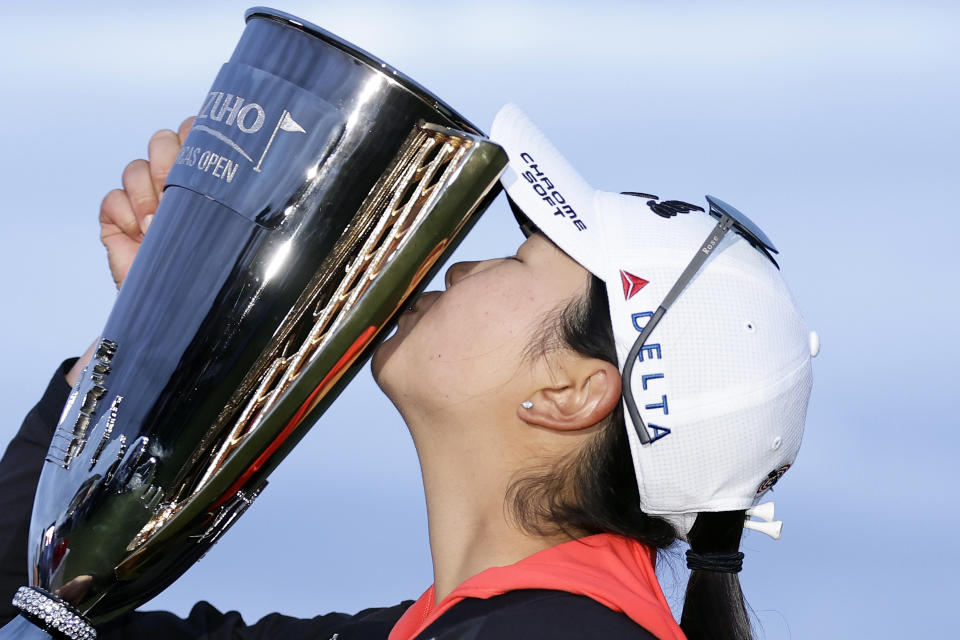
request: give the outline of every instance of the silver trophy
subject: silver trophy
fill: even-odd
[[[160,207],[105,326],[96,353],[71,392],[50,447],[37,492],[29,538],[29,584],[18,591],[14,602],[22,614],[0,632],[0,638],[95,638],[94,625],[136,607],[162,591],[210,548],[261,492],[270,473],[361,366],[399,312],[440,265],[492,196],[507,155],[469,122],[408,77],[330,33],[286,14],[258,8],[249,10],[241,41],[208,92],[168,179]]]

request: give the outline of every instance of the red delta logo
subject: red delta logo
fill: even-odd
[[[624,292],[625,300],[629,300],[645,286],[648,284],[648,281],[632,274],[621,269],[620,274]]]

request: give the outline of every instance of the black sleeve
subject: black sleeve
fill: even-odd
[[[167,612],[132,612],[98,627],[98,640],[185,640],[192,639],[215,640],[249,640],[273,638],[318,638],[324,640],[347,629],[351,638],[384,640],[392,627],[409,605],[409,601],[391,608],[369,609],[354,615],[334,613],[309,619],[299,619],[273,613],[248,626],[237,611],[222,613],[205,601],[195,605],[186,619]],[[77,359],[64,361],[52,378],[39,403],[31,409],[0,461],[0,627],[18,614],[11,604],[14,592],[27,583],[27,543],[34,496],[48,447],[70,388],[64,377]]]
[[[272,613],[252,625],[245,624],[240,614],[234,611],[222,613],[208,603],[201,602],[194,606],[187,618],[180,618],[167,612],[133,612],[97,628],[99,640],[185,640],[189,639],[218,640],[316,639],[321,640],[341,636],[346,640],[385,640],[395,623],[412,602],[407,601],[393,607],[368,609],[354,615],[332,613],[309,619],[300,619]]]
[[[46,453],[70,389],[64,376],[77,359],[70,359],[62,364],[49,383],[41,399],[27,415],[20,429],[8,446],[0,462],[0,624],[4,624],[17,614],[10,603],[16,590],[27,583],[27,541],[34,496]]]
[[[170,640],[185,639],[222,640],[248,640],[274,638],[321,638],[325,640],[338,631],[350,617],[345,614],[333,613],[311,619],[298,619],[278,614],[271,614],[252,625],[247,625],[237,611],[222,613],[207,602],[200,602],[195,605],[186,619],[167,612],[133,612],[98,627],[98,640]]]

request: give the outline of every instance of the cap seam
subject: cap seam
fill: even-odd
[[[789,390],[789,382],[803,369],[810,363],[810,358],[805,356],[798,359],[797,364],[793,365],[787,372],[781,375],[775,380],[767,383],[762,386],[745,391],[743,389],[751,385],[740,385],[728,388],[723,391],[711,391],[708,396],[722,396],[682,408],[670,413],[678,422],[692,412],[704,412],[704,409],[728,406],[737,406],[747,404],[756,404],[746,401],[759,396],[766,396],[771,388],[784,387],[771,395],[766,400],[772,399],[781,395]],[[736,400],[731,400],[729,396],[734,396]],[[720,415],[715,412],[711,415]]]

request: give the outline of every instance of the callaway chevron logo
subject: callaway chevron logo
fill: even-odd
[[[620,274],[624,292],[625,300],[629,300],[646,285],[648,284],[648,281],[632,274],[621,269]]]
[[[628,195],[643,198],[648,198],[647,204],[651,211],[663,218],[668,219],[674,217],[679,213],[685,214],[694,211],[705,212],[702,207],[681,201],[675,200],[669,200],[658,202],[659,198],[658,196],[641,192],[621,192],[622,195]]]

